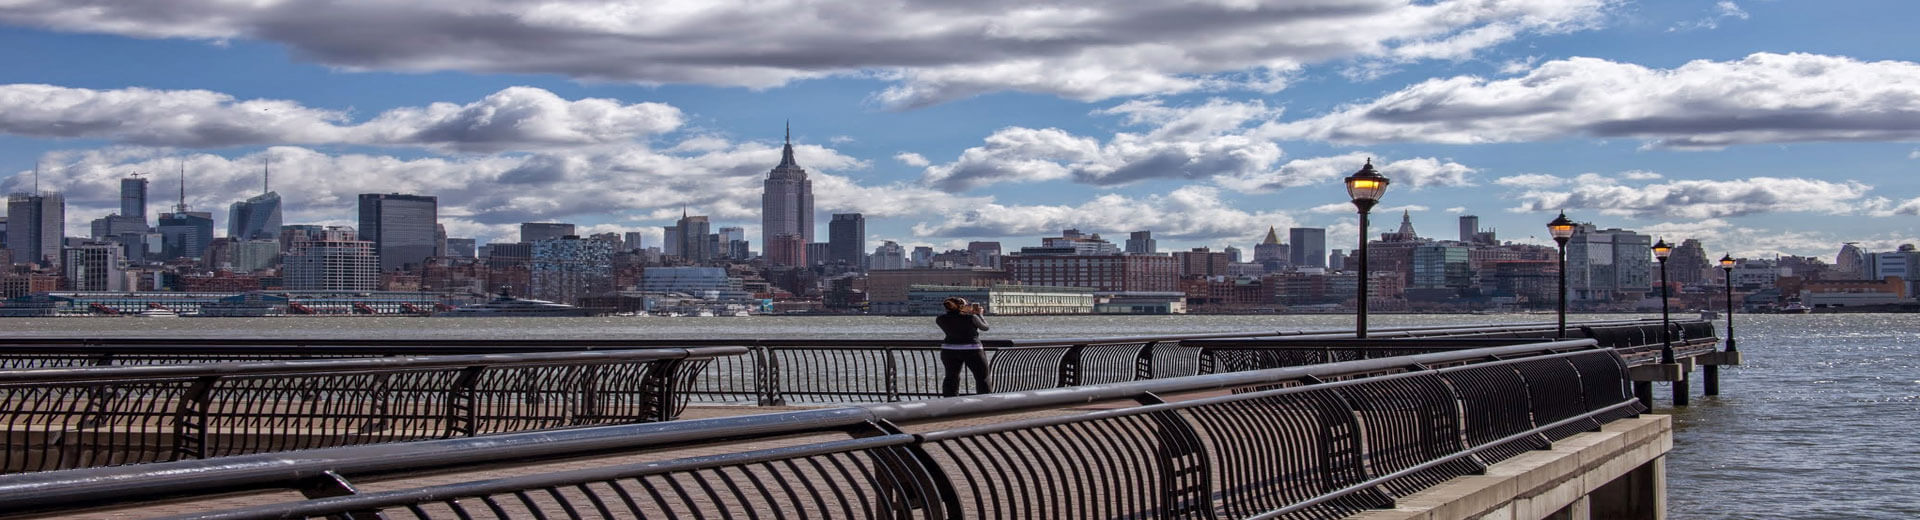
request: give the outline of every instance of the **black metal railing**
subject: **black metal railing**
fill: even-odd
[[[1391,504],[1397,498],[1642,410],[1628,389],[1625,364],[1616,353],[1585,339],[1517,345],[1288,368],[1078,386],[1038,391],[734,417],[327,449],[136,466],[0,476],[0,510],[73,512],[108,501],[175,500],[248,491],[301,490],[313,499],[194,516],[204,518],[499,518],[726,517],[745,511],[760,517],[1009,518],[1234,517],[1329,518]],[[652,452],[658,459],[561,471],[503,470],[501,464],[530,465],[591,455],[597,460]],[[449,484],[408,488],[393,481],[424,473]],[[355,493],[355,481],[384,480],[387,491]],[[1120,401],[1139,403],[1087,412],[1072,407]],[[744,440],[775,448],[730,450]],[[972,426],[954,426],[953,420],[986,416]],[[916,424],[932,425],[931,431],[908,432]]]
[[[693,348],[295,360],[0,370],[0,417],[6,451],[0,457],[0,473],[55,470],[361,444],[459,437],[515,431],[669,420],[677,417],[687,402],[682,393],[709,360],[744,353],[744,347]]]

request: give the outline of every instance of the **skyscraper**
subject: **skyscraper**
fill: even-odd
[[[1153,254],[1157,253],[1157,241],[1151,237],[1151,231],[1133,231],[1125,243],[1125,252],[1131,254]],[[1256,251],[1256,260],[1259,254]]]
[[[130,177],[121,179],[121,189],[120,193],[121,207],[119,215],[123,217],[136,218],[144,225],[147,219],[146,214],[149,181],[139,177]]]
[[[1278,239],[1276,229],[1270,226],[1269,231],[1261,242],[1255,246],[1253,261],[1257,263],[1266,263],[1272,261],[1288,262],[1288,247]]]
[[[91,242],[64,250],[63,273],[75,291],[122,291],[127,289],[123,268],[125,261],[122,247],[117,244],[102,242]]]
[[[161,237],[162,247],[159,260],[190,259],[200,259],[214,240],[214,221],[211,212],[188,211],[183,203],[176,208],[175,212],[161,213],[156,222],[155,229]]]
[[[427,258],[436,254],[437,245],[437,197],[427,196],[392,193],[388,194],[359,194],[359,238],[373,243],[381,272],[413,266],[421,266]]]
[[[829,245],[830,257],[826,261],[844,262],[856,269],[864,269],[866,251],[865,244],[865,221],[863,215],[859,213],[832,214],[829,226]]]
[[[764,183],[763,206],[762,245],[771,244],[773,237],[783,234],[800,235],[802,243],[812,242],[814,237],[813,222],[813,196],[811,192],[811,182],[807,178],[807,172],[795,161],[789,128],[787,135],[781,162],[771,170]]]
[[[282,223],[281,197],[271,190],[269,182],[270,172],[267,165],[263,164],[263,194],[230,205],[230,212],[228,236],[238,242],[253,239],[276,239]]]
[[[639,232],[626,232],[624,235],[624,246],[627,251],[635,251],[644,249],[642,238],[643,234]]]
[[[680,241],[678,248],[679,256],[691,262],[700,263],[708,262],[714,259],[715,253],[710,235],[710,223],[707,216],[687,216],[683,210],[683,218],[678,221],[676,226]]]
[[[519,224],[520,242],[534,243],[542,240],[557,239],[569,235],[577,235],[575,225],[570,223],[538,223],[531,222]]]
[[[1459,224],[1459,242],[1474,243],[1476,234],[1478,233],[1478,226],[1479,220],[1477,216],[1473,215],[1463,215],[1458,218]]]
[[[23,192],[11,194],[8,199],[7,218],[8,228],[6,248],[12,252],[13,261],[17,263],[39,263],[54,267],[59,266],[62,259],[60,253],[64,235],[64,196],[57,192],[42,192],[34,193]]]
[[[1289,264],[1299,267],[1329,267],[1325,262],[1329,257],[1326,247],[1326,230],[1322,228],[1290,228],[1290,249]],[[1331,266],[1337,270],[1340,266]]]

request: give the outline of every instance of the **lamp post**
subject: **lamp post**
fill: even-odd
[[[1349,195],[1358,212],[1359,218],[1358,268],[1356,337],[1365,339],[1367,331],[1367,294],[1369,277],[1367,247],[1368,239],[1368,219],[1371,208],[1375,206],[1389,184],[1389,180],[1375,171],[1369,158],[1361,169],[1344,180]]]
[[[1672,250],[1671,246],[1661,239],[1651,246],[1652,252],[1660,264],[1661,282],[1661,301],[1663,330],[1662,335],[1662,363],[1675,363],[1675,354],[1672,346],[1667,278],[1667,260]]]
[[[1555,338],[1565,338],[1566,329],[1567,295],[1566,246],[1576,227],[1573,221],[1569,220],[1562,210],[1559,216],[1547,224],[1548,229],[1552,237],[1558,246],[1559,277],[1558,292],[1558,326]]]
[[[1732,285],[1731,272],[1735,266],[1736,262],[1729,254],[1719,260],[1720,268],[1725,272],[1726,278],[1725,288],[1727,305],[1726,328],[1727,332],[1726,347],[1726,352],[1738,352],[1734,336],[1733,324],[1734,302],[1732,298]]]

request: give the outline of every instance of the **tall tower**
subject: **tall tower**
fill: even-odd
[[[1334,269],[1343,268],[1338,264],[1330,265],[1326,262],[1331,258],[1327,252],[1326,243],[1326,230],[1322,228],[1290,228],[1290,240],[1289,263],[1295,266],[1306,267],[1328,267]]]
[[[179,201],[172,213],[160,213],[155,226],[156,232],[160,234],[162,239],[162,249],[161,260],[170,260],[182,258],[201,259],[214,239],[214,220],[211,212],[190,211],[185,196],[184,164],[182,164],[179,179]]]
[[[149,181],[136,175],[121,180],[121,202],[120,217],[132,219],[137,219],[144,229],[147,219],[146,212]]]
[[[787,133],[781,162],[770,171],[768,178],[764,181],[762,240],[763,247],[773,243],[773,237],[785,234],[799,235],[802,243],[814,242],[813,199],[810,181],[805,170],[795,161],[789,126]]]
[[[1255,246],[1253,262],[1265,264],[1270,261],[1288,262],[1290,251],[1286,244],[1282,243],[1277,236],[1277,231],[1274,227],[1270,226],[1269,230],[1262,241]]]
[[[277,193],[271,191],[268,181],[270,174],[269,163],[263,163],[263,193],[245,200],[233,203],[229,210],[229,226],[228,235],[232,240],[241,241],[256,239],[277,239],[282,222],[281,200]]]
[[[9,194],[7,209],[6,249],[11,250],[15,263],[36,263],[58,268],[62,260],[61,249],[65,233],[64,196],[58,192],[39,192],[39,169],[36,163],[34,178],[34,191]]]
[[[829,246],[830,257],[824,260],[845,262],[856,270],[864,270],[865,248],[865,219],[861,213],[848,213],[844,214],[833,214],[829,226]]]
[[[1476,242],[1476,235],[1478,232],[1479,218],[1475,215],[1463,215],[1458,218],[1459,228],[1459,242],[1472,243]]]

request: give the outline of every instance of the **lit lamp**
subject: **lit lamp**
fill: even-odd
[[[1357,290],[1358,300],[1356,331],[1356,338],[1365,338],[1367,331],[1367,295],[1369,270],[1367,250],[1368,236],[1368,219],[1371,208],[1375,206],[1387,188],[1389,180],[1375,171],[1369,158],[1362,169],[1344,180],[1351,199],[1359,213],[1358,276]]]
[[[1576,227],[1575,223],[1566,217],[1563,210],[1557,218],[1548,223],[1547,227],[1552,237],[1558,246],[1559,276],[1558,323],[1556,338],[1564,338],[1566,330],[1567,296],[1566,246]]]
[[[1726,352],[1737,352],[1733,331],[1733,323],[1734,303],[1732,297],[1732,284],[1731,271],[1735,268],[1736,261],[1728,254],[1719,260],[1720,268],[1726,273],[1726,294],[1727,308],[1726,325],[1727,333]]]
[[[1670,364],[1675,362],[1675,354],[1672,346],[1667,278],[1667,260],[1672,251],[1672,247],[1661,239],[1651,246],[1652,252],[1660,264],[1661,280],[1661,299],[1663,332],[1662,363]]]

